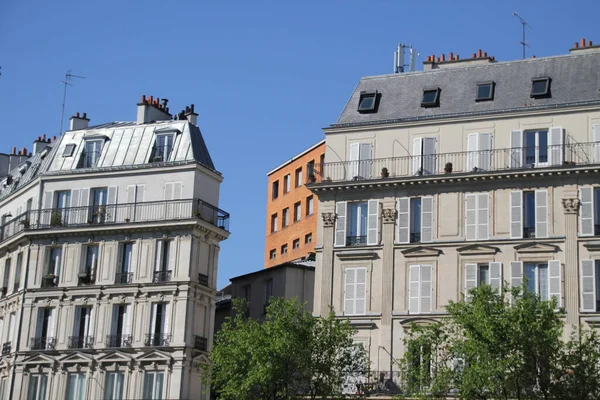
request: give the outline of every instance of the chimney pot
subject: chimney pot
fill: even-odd
[[[574,44],[574,48],[579,48],[579,42],[575,42]]]
[[[585,38],[582,38],[581,41],[581,45],[582,49],[584,47],[586,47],[586,42]]]
[[[458,54],[455,56],[455,60],[457,60],[458,62],[459,58],[459,55]]]
[[[16,155],[16,149],[17,151],[16,147],[13,147],[12,150],[12,154],[15,155]]]
[[[445,54],[442,54],[441,57],[441,62],[445,62]]]
[[[480,49],[478,49],[477,56],[477,58],[481,58],[482,56],[482,50]]]
[[[591,40],[589,41],[588,42],[588,46],[591,47],[592,47],[593,44]]]
[[[84,112],[83,114],[83,118],[86,119],[87,117],[87,113]]]
[[[487,52],[484,52],[484,57],[487,58],[488,56]]]
[[[80,117],[80,115],[78,111],[75,116],[78,118]]]
[[[43,140],[46,140],[46,134],[43,134],[42,137]]]
[[[146,96],[144,95],[142,95],[141,103],[145,103],[146,101]]]
[[[537,57],[534,55],[532,55],[531,58],[534,59]]]
[[[473,53],[472,56],[472,58],[476,58],[476,53]]]
[[[56,141],[56,136],[53,136],[52,138],[52,142]]]
[[[148,98],[150,103],[153,103],[153,96],[151,95],[150,94],[149,98]]]
[[[37,141],[41,141],[41,136],[38,136]]]
[[[454,60],[454,57],[453,52],[450,52],[449,55],[449,60]]]

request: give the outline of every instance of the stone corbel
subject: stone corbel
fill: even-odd
[[[383,223],[395,223],[396,219],[397,213],[395,209],[383,209],[382,211],[382,215]]]
[[[565,214],[567,214],[578,213],[578,212],[580,205],[580,200],[576,198],[564,198],[566,199],[562,199],[562,203],[564,210]]]
[[[336,214],[334,213],[329,212],[327,213],[322,213],[323,222],[323,226],[326,227],[331,227],[335,226]]]

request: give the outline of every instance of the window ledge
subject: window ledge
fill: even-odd
[[[338,258],[341,260],[362,259],[374,259],[378,258],[378,254],[375,250],[367,249],[358,249],[356,250],[343,250],[336,253]]]
[[[595,241],[590,241],[583,244],[583,246],[587,249],[591,251],[596,251],[600,250],[600,240],[593,240]]]
[[[373,329],[377,326],[376,325],[373,321],[369,320],[361,320],[355,319],[357,320],[349,320],[349,321],[352,326],[356,328],[369,329]]]

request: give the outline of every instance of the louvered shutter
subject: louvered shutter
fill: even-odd
[[[368,200],[368,219],[367,242],[368,245],[377,245],[379,242],[379,204],[377,200]]]
[[[466,194],[465,197],[466,198],[465,203],[466,210],[465,211],[465,220],[466,240],[477,240],[477,194]]]
[[[511,287],[521,287],[523,278],[523,263],[518,261],[512,261],[510,265],[511,281]],[[511,298],[511,301],[514,302],[514,298]]]
[[[548,237],[548,190],[536,190],[535,193],[535,238],[544,238]]]
[[[174,183],[172,182],[166,182],[164,185],[164,200],[172,200],[173,198],[173,187]]]
[[[522,191],[512,191],[510,194],[510,238],[523,238],[523,196]]]
[[[360,143],[359,156],[359,167],[358,176],[365,179],[372,179],[372,147],[371,143]]]
[[[106,221],[113,222],[116,220],[117,203],[118,187],[116,186],[108,187],[107,199],[106,216]]]
[[[425,196],[421,198],[421,242],[433,242],[433,196]]]
[[[151,308],[150,327],[150,333],[155,335],[156,331],[157,310],[159,305],[158,303],[157,303],[152,303]]]
[[[347,206],[347,202],[336,202],[336,210],[335,233],[335,240],[334,247],[342,247],[346,245],[346,224]]]
[[[594,160],[596,163],[600,163],[600,124],[598,125],[593,125],[592,129],[593,131],[594,153]]]
[[[136,195],[136,185],[128,185],[127,188],[127,203],[130,204],[135,203]]]
[[[123,317],[123,328],[122,330],[123,334],[130,334],[131,332],[131,319],[132,315],[131,310],[131,305],[126,305],[125,307],[125,311]]]
[[[436,174],[436,138],[423,138],[423,174]]]
[[[56,313],[54,308],[50,308],[49,310],[48,308],[49,314],[47,329],[47,337],[54,337],[55,323],[55,321]]]
[[[345,278],[344,301],[344,314],[349,315],[355,314],[355,300],[356,296],[355,292],[356,280],[356,269],[352,268],[346,268],[345,271]]]
[[[78,189],[73,189],[71,190],[70,199],[70,207],[78,207],[80,203],[79,204],[80,198],[80,190]]]
[[[465,298],[470,297],[469,291],[477,287],[477,264],[473,264],[469,263],[470,264],[465,264]]]
[[[550,165],[563,165],[564,143],[564,132],[563,128],[559,127],[553,127],[549,129],[548,138],[548,149],[549,161]]]
[[[80,190],[80,201],[79,206],[81,207],[85,207],[89,206],[89,199],[90,201],[89,192],[89,188],[85,188]]]
[[[145,185],[137,185],[136,189],[136,193],[135,202],[138,203],[139,203],[144,201]]]
[[[510,168],[522,168],[523,164],[523,134],[522,130],[511,130],[511,159]]]
[[[489,239],[489,193],[480,193],[477,197],[478,201],[477,208],[477,238],[481,240],[485,240]]]
[[[413,174],[417,174],[421,172],[422,162],[423,138],[414,138],[413,141],[413,150],[412,154],[413,168]]]
[[[551,260],[548,264],[549,286],[549,298],[556,297],[557,301],[557,307],[562,307],[562,293],[561,289],[562,283],[562,266],[560,260]]]
[[[398,242],[403,243],[410,243],[410,198],[405,197],[398,200]]]
[[[360,143],[352,143],[350,146],[349,162],[348,176],[348,180],[351,180],[358,175],[358,166],[360,150]]]
[[[419,314],[420,297],[419,293],[420,287],[420,265],[411,265],[409,268],[409,314]]]
[[[167,303],[161,303],[162,310],[161,317],[160,326],[162,330],[161,333],[164,333],[171,332],[171,329],[169,329],[169,308]]]
[[[164,251],[168,251],[168,261],[167,270],[173,271],[173,275],[175,272],[175,268],[177,251],[177,241],[175,240],[170,240],[166,246],[165,244]]]
[[[467,171],[472,171],[477,165],[478,155],[477,151],[478,151],[478,133],[472,133],[467,136],[467,149],[468,153],[467,160]]]
[[[366,310],[366,296],[367,276],[367,272],[366,268],[356,268],[356,278],[355,301],[355,314],[360,315],[365,314]]]
[[[44,206],[43,206],[45,210],[53,208],[54,192],[52,191],[48,191],[44,192]]]
[[[593,236],[595,232],[594,197],[594,188],[590,186],[584,186],[580,188],[581,211],[580,216],[580,234],[583,236]]]
[[[420,313],[430,313],[432,308],[432,265],[421,265],[421,269],[420,294]]]
[[[15,328],[15,313],[10,313],[9,319],[8,334],[7,342],[13,343],[14,332]]]
[[[495,290],[502,291],[502,262],[489,262],[490,282],[490,286]]]
[[[586,312],[595,312],[597,308],[596,301],[596,287],[595,260],[582,260],[580,265],[581,295],[581,311]]]
[[[173,198],[174,200],[178,200],[182,199],[182,183],[180,182],[174,182],[173,185]]]
[[[492,135],[489,133],[480,133],[478,137],[478,163],[477,167],[484,170],[491,170],[491,161],[492,139]]]

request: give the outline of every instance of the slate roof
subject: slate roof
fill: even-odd
[[[41,150],[38,154],[34,155],[23,162],[9,172],[8,176],[10,176],[12,181],[11,185],[0,185],[0,200],[2,200],[26,185],[35,179],[46,170],[53,157],[56,150],[56,142],[50,144],[45,148]],[[6,183],[6,178],[2,180]]]
[[[435,70],[368,77],[362,78],[355,89],[338,120],[332,127],[378,124],[404,121],[433,119],[465,115],[490,114],[583,104],[600,104],[600,52],[586,53],[494,63],[489,64],[435,69]],[[376,91],[381,94],[377,113],[359,113],[357,109],[361,91]],[[551,98],[531,99],[531,79],[548,75],[551,79]],[[477,82],[493,81],[496,83],[494,101],[475,102]],[[421,107],[423,88],[440,87],[440,107],[426,108]]]

